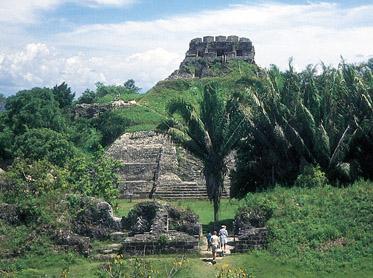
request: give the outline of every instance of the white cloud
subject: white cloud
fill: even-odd
[[[170,66],[178,62],[182,57],[160,48],[147,51],[143,53],[136,53],[127,57],[123,56],[119,60],[117,56],[95,57],[91,57],[81,53],[71,56],[64,56],[55,49],[41,43],[29,44],[22,50],[5,55],[0,55],[0,83],[4,89],[11,88],[18,90],[39,86],[40,87],[46,86],[51,87],[64,81],[67,81],[69,85],[79,92],[83,91],[87,88],[93,88],[95,83],[99,81],[110,84],[121,84],[128,79],[134,78],[144,86],[148,88],[152,85],[152,81],[158,79],[161,75],[162,79],[168,75]],[[155,66],[152,70],[149,70],[148,64]]]
[[[39,18],[40,13],[46,10],[54,9],[63,4],[68,3],[73,3],[77,5],[88,6],[92,7],[111,6],[118,7],[129,6],[134,4],[139,0],[0,0],[0,22],[5,22],[11,24],[17,24],[21,23],[25,24],[37,22]]]
[[[92,87],[97,80],[112,83],[120,83],[129,78],[134,78],[142,87],[147,88],[164,78],[177,68],[187,49],[191,38],[207,35],[228,35],[233,34],[248,37],[252,40],[256,49],[256,60],[259,65],[266,66],[273,63],[285,69],[290,56],[294,57],[296,68],[301,68],[310,63],[314,64],[323,61],[328,64],[338,64],[341,55],[349,62],[360,61],[372,56],[373,35],[373,5],[368,5],[348,8],[335,4],[322,3],[298,5],[280,4],[271,4],[239,5],[220,10],[204,11],[197,13],[180,15],[151,21],[129,21],[118,24],[94,24],[81,26],[71,32],[53,35],[43,46],[39,45],[36,56],[43,54],[43,64],[49,70],[43,71],[37,58],[22,63],[21,53],[29,57],[33,52],[29,45],[25,50],[2,54],[3,60],[0,64],[0,82],[7,67],[11,67],[13,74],[10,78],[14,84],[25,84],[22,86],[52,85],[61,81],[66,81],[79,91],[86,87]],[[119,1],[91,0],[90,2],[121,2]],[[49,53],[43,52],[44,47],[48,49]]]
[[[37,19],[37,15],[40,11],[49,9],[57,6],[61,1],[57,0],[0,0],[0,22],[5,22],[13,24],[18,23],[29,23],[33,22]]]
[[[91,6],[128,6],[133,4],[137,2],[137,0],[75,0],[77,1],[69,0],[78,4],[88,5]]]

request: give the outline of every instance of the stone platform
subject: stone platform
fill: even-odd
[[[120,160],[124,165],[120,172],[120,190],[122,198],[146,198],[173,199],[190,199],[207,198],[206,186],[202,172],[202,163],[197,159],[183,149],[176,146],[165,136],[151,131],[147,132],[126,133],[114,142],[112,146],[108,149],[107,153],[115,159]],[[227,177],[223,194],[223,197],[229,197],[229,181]]]

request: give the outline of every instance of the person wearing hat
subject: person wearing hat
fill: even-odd
[[[226,251],[226,246],[228,235],[228,231],[226,230],[226,226],[224,225],[222,225],[220,230],[219,231],[220,241],[221,247],[224,252]]]

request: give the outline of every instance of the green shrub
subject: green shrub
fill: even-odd
[[[294,184],[295,186],[302,187],[310,187],[308,188],[314,187],[318,187],[326,185],[328,181],[325,174],[318,165],[316,166],[311,165],[307,165],[303,170],[303,171],[297,178]]]
[[[118,188],[118,176],[117,172],[121,165],[119,162],[110,158],[105,156],[103,152],[100,151],[92,157],[77,157],[73,159],[68,163],[67,168],[69,175],[67,179],[71,186],[71,191],[94,197],[102,198],[109,203],[113,204],[119,193]]]
[[[14,151],[15,155],[20,157],[29,159],[35,161],[44,159],[58,166],[63,167],[67,161],[77,155],[79,151],[72,143],[68,141],[64,134],[45,128],[38,129],[32,129],[28,130],[24,133],[16,138]]]
[[[306,268],[327,271],[333,271],[337,268],[347,266],[359,269],[359,263],[368,258],[372,251],[372,233],[373,225],[371,219],[373,207],[373,188],[371,182],[359,181],[346,188],[337,188],[328,185],[308,188],[295,187],[291,188],[277,187],[267,192],[248,194],[245,200],[249,207],[253,207],[265,204],[273,209],[273,214],[266,225],[270,231],[267,250],[270,254],[287,264],[294,263]]]
[[[2,189],[6,200],[11,203],[22,200],[27,200],[31,198],[36,198],[57,190],[61,190],[62,191],[68,188],[67,178],[67,174],[66,170],[52,164],[47,160],[32,161],[17,159],[13,163],[9,170],[5,173],[6,182]]]

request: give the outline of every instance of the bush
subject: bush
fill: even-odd
[[[328,271],[334,271],[339,267],[343,268],[347,265],[359,270],[359,264],[372,254],[372,228],[371,214],[373,201],[372,182],[359,181],[346,188],[338,188],[327,185],[320,187],[305,188],[297,187],[290,188],[276,187],[272,190],[265,192],[247,195],[246,200],[247,204],[253,207],[265,204],[273,209],[273,215],[266,224],[269,232],[267,251],[279,260],[287,264],[295,263],[307,268]]]
[[[264,227],[266,223],[271,217],[273,213],[273,209],[267,206],[263,205],[258,205],[260,206],[248,207],[244,207],[238,210],[236,214],[234,224],[235,222],[235,233],[238,234],[240,229],[255,227],[255,228]]]
[[[63,169],[50,163],[49,161],[43,160],[30,162],[26,160],[16,159],[5,175],[6,182],[4,188],[3,187],[5,200],[12,203],[21,200],[26,200],[31,198],[35,198],[56,190],[63,190],[69,187],[66,180],[67,172]]]
[[[28,130],[24,133],[16,138],[14,151],[17,156],[35,161],[40,160],[46,160],[53,164],[58,166],[63,167],[67,161],[71,159],[78,154],[78,149],[74,147],[72,143],[68,141],[66,137],[62,134],[47,128],[41,128],[39,129],[32,129]]]
[[[307,188],[316,187],[320,187],[326,185],[328,181],[325,174],[318,165],[316,166],[311,165],[307,165],[303,170],[303,171],[297,178],[294,184],[295,186],[302,187],[309,187]]]
[[[92,157],[76,157],[68,162],[67,169],[69,175],[67,179],[71,185],[73,192],[81,193],[88,196],[102,198],[106,201],[112,204],[119,195],[118,186],[118,176],[117,172],[121,165],[118,161],[112,159],[105,156],[103,152],[100,151]]]

